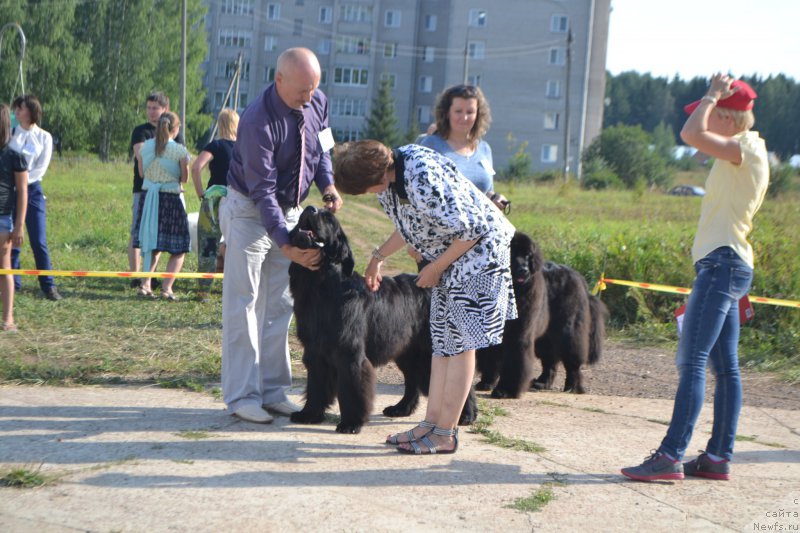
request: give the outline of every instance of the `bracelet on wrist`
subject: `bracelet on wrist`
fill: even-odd
[[[383,262],[385,261],[387,257],[380,253],[380,251],[378,247],[377,247],[372,251],[371,256],[379,262]]]
[[[704,95],[701,99],[701,101],[707,101],[711,103],[711,104],[715,106],[718,102],[718,98],[715,97],[710,95]]]

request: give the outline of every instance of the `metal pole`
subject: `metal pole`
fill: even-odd
[[[185,132],[186,124],[186,74],[187,52],[187,0],[182,0],[181,22],[182,26],[181,39],[181,53],[180,76],[180,118],[181,124],[180,128],[182,137],[186,143],[186,136]]]
[[[465,86],[468,82],[469,60],[469,37],[470,31],[469,20],[468,25],[466,31],[465,39],[464,60],[464,66],[463,83]]]
[[[0,28],[0,59],[2,59],[2,46],[3,34],[7,28],[12,28],[17,30],[19,39],[18,77],[17,81],[21,84],[21,94],[25,94],[23,65],[26,43],[26,37],[20,25],[14,22],[6,24]],[[14,93],[16,89],[16,81],[9,102],[13,101],[15,95]]]
[[[570,81],[571,59],[572,34],[570,28],[567,33],[566,50],[566,65],[565,88],[564,136],[564,151],[563,178],[565,183],[568,181],[570,168],[569,160],[570,156],[570,148],[569,144],[570,138]]]

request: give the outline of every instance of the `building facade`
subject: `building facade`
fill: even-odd
[[[242,58],[238,106],[242,108],[274,79],[276,59],[283,49],[301,45],[316,52],[323,70],[320,87],[329,97],[332,129],[337,142],[359,139],[382,77],[390,79],[400,128],[408,130],[417,124],[423,131],[431,121],[437,94],[448,86],[465,82],[481,86],[489,101],[494,121],[486,139],[493,148],[496,169],[501,170],[523,142],[536,170],[566,171],[578,175],[580,153],[601,130],[605,87],[605,66],[610,6],[609,0],[207,0],[209,53],[205,68],[210,107],[217,112],[225,99],[238,56]]]

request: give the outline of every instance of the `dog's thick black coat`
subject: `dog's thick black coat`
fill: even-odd
[[[478,385],[478,390],[488,390],[497,377],[497,368],[501,364],[500,379],[492,394],[493,398],[517,397],[530,387],[537,389],[552,389],[559,361],[564,365],[566,372],[564,392],[586,393],[581,367],[597,363],[601,357],[608,309],[599,299],[590,294],[584,278],[571,267],[543,261],[535,241],[517,231],[511,246],[511,267],[519,318],[506,324],[503,343],[492,351],[479,351],[478,368],[481,372],[481,379]],[[541,359],[542,369],[541,375],[531,382],[533,357]],[[546,299],[545,306],[540,304],[543,293]]]
[[[585,280],[582,275],[568,266],[545,261],[543,272],[547,286],[550,315],[549,323],[546,333],[536,341],[536,353],[542,363],[542,374],[534,381],[533,388],[551,390],[559,361],[563,364],[566,372],[564,391],[582,394],[586,392],[581,367],[597,363],[602,355],[602,349],[605,336],[605,324],[608,313],[605,304],[595,296],[591,295]]]
[[[546,284],[542,269],[544,260],[536,243],[525,234],[516,232],[511,242],[511,272],[518,313],[517,319],[507,321],[505,325],[502,344],[489,347],[477,351],[477,367],[482,377],[476,386],[477,390],[490,390],[496,381],[497,383],[492,391],[492,398],[516,398],[529,389],[534,377],[535,368],[535,341],[547,331],[549,314]]]
[[[383,414],[392,417],[408,416],[416,409],[420,392],[427,394],[429,385],[432,353],[429,318],[430,304],[430,291],[416,286],[414,275],[383,276],[378,292],[372,292],[367,288],[363,277],[354,272],[354,261],[348,240],[339,222],[331,212],[307,206],[290,235],[291,245],[305,249],[320,247],[322,259],[320,269],[313,271],[293,262],[289,269],[297,335],[304,348],[303,361],[307,371],[306,402],[302,410],[291,415],[291,421],[301,423],[318,423],[323,422],[325,410],[337,399],[342,417],[336,429],[340,433],[358,433],[372,412],[375,390],[375,368],[394,361],[405,378],[404,396],[396,405],[385,408]],[[470,424],[477,417],[477,404],[472,390],[463,409],[460,424]]]

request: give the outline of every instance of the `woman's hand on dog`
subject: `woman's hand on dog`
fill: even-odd
[[[285,256],[293,262],[297,263],[310,270],[318,270],[320,266],[321,254],[320,249],[303,249],[285,244],[281,249]]]
[[[382,263],[374,257],[370,259],[364,274],[365,280],[368,289],[373,292],[377,291],[379,289],[382,276],[380,272],[380,268]]]

